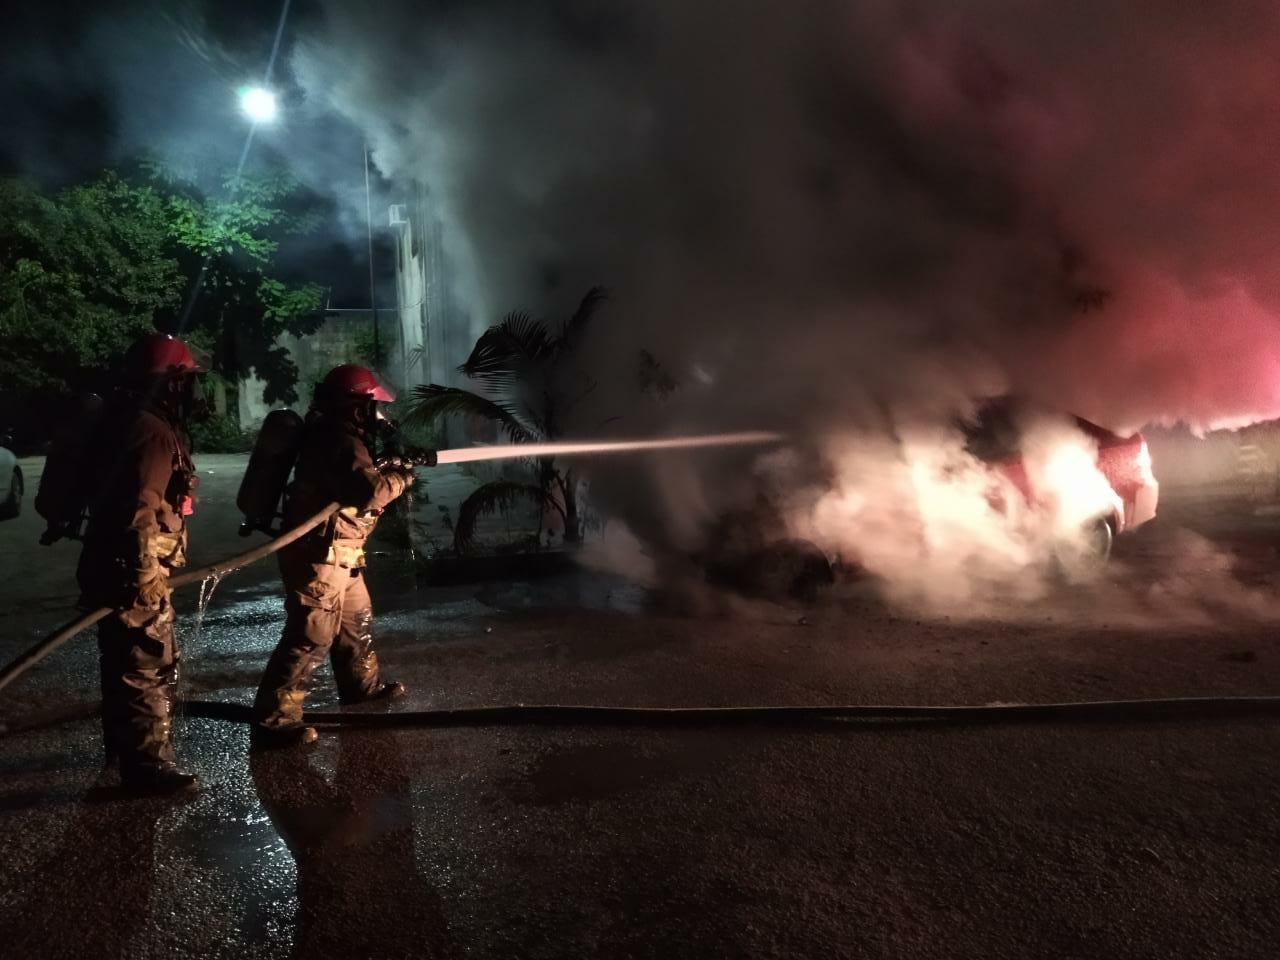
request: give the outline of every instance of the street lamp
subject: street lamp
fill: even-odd
[[[243,88],[240,93],[240,105],[243,112],[255,123],[271,123],[277,115],[277,105],[275,95],[272,91],[260,86]]]
[[[373,341],[374,363],[378,364],[380,351],[378,309],[376,298],[373,248],[368,140],[363,145],[364,172],[366,199],[366,218],[369,268],[369,291],[373,328]],[[271,123],[277,117],[277,104],[275,94],[264,86],[251,86],[240,89],[239,98],[241,110],[256,125],[260,123]],[[244,162],[252,136],[252,130],[241,159],[241,167]]]
[[[369,152],[367,138],[363,143],[364,164],[364,173],[366,197],[366,216],[369,272],[369,292],[373,331],[373,364],[376,368],[381,365],[379,334],[378,311],[376,293],[373,242],[372,233],[371,198],[369,167]]]

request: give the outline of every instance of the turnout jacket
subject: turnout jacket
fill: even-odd
[[[382,511],[405,490],[407,483],[405,473],[395,470],[381,472],[375,467],[370,451],[359,429],[348,420],[313,412],[308,416],[293,481],[288,490],[284,514],[285,529],[299,524],[331,502],[338,502],[342,509],[315,535],[303,538],[298,544],[309,544],[311,551],[319,545],[325,548],[325,558],[316,557],[315,562],[336,562],[344,566],[363,565],[361,547],[373,530]],[[358,553],[349,557],[335,556],[333,545]]]
[[[91,594],[137,583],[139,573],[159,563],[163,570],[185,564],[185,513],[189,513],[194,480],[194,470],[184,437],[159,410],[146,406],[122,404],[109,412],[92,447],[94,460],[88,465],[99,472],[89,497],[89,516],[79,570],[82,587]]]

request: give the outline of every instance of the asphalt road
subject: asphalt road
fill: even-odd
[[[250,755],[243,726],[189,717],[178,721],[179,752],[203,775],[206,789],[187,803],[124,799],[100,772],[92,642],[69,647],[0,696],[0,715],[17,729],[0,740],[0,949],[10,957],[510,957],[1275,958],[1280,936],[1280,723],[1273,718],[1016,725],[874,723],[683,729],[501,727],[332,732],[308,753]],[[1264,518],[1195,504],[1170,507],[1158,529],[1128,547],[1104,582],[980,620],[923,620],[892,613],[857,588],[803,609],[696,594],[655,608],[628,586],[593,575],[444,589],[415,584],[403,556],[381,556],[373,582],[383,663],[411,692],[393,711],[521,702],[668,705],[1009,702],[1193,695],[1280,694],[1279,609],[1272,599],[1277,537]],[[183,621],[188,696],[245,703],[282,621],[270,566],[224,580],[199,628],[191,611]],[[6,660],[66,617],[74,550],[33,546],[39,526],[30,515],[0,527],[0,656]],[[196,562],[239,550],[230,504],[235,466],[206,460],[205,500],[193,534]],[[333,705],[330,679],[320,676],[315,705]]]

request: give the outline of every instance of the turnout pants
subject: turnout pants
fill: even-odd
[[[280,643],[270,657],[254,702],[255,722],[266,728],[281,728],[302,723],[303,702],[315,670],[327,656],[331,661],[340,699],[353,702],[377,691],[381,686],[376,652],[372,649],[373,642],[371,602],[361,568],[351,568],[334,564],[309,562],[309,558],[287,548],[280,554],[280,565],[286,591],[286,622]]]
[[[124,771],[169,763],[174,760],[171,742],[171,714],[178,684],[178,657],[175,645],[172,608],[167,599],[158,610],[136,606],[115,612],[98,625],[102,700],[102,721],[107,763],[118,761]]]

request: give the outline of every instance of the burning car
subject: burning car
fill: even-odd
[[[994,469],[1020,496],[1024,504],[1036,506],[1056,499],[1060,523],[1083,528],[1087,547],[1095,559],[1108,559],[1115,537],[1129,532],[1156,517],[1159,490],[1148,446],[1140,432],[1124,437],[1081,417],[1046,410],[1017,397],[1000,397],[981,404],[973,418],[961,424],[966,453]],[[993,506],[1003,510],[1019,508],[1000,493],[992,493]],[[1062,426],[1073,435],[1064,437]],[[1049,437],[1040,436],[1047,428]]]
[[[1159,491],[1145,439],[1139,434],[1124,437],[1087,420],[1007,396],[982,402],[973,415],[949,426],[937,423],[843,438],[820,451],[781,450],[758,476],[749,503],[721,515],[707,530],[706,549],[698,558],[711,580],[749,594],[805,596],[839,576],[940,582],[954,579],[957,569],[992,582],[1034,566],[1053,565],[1071,578],[1087,574],[1109,558],[1115,539],[1154,518]]]

